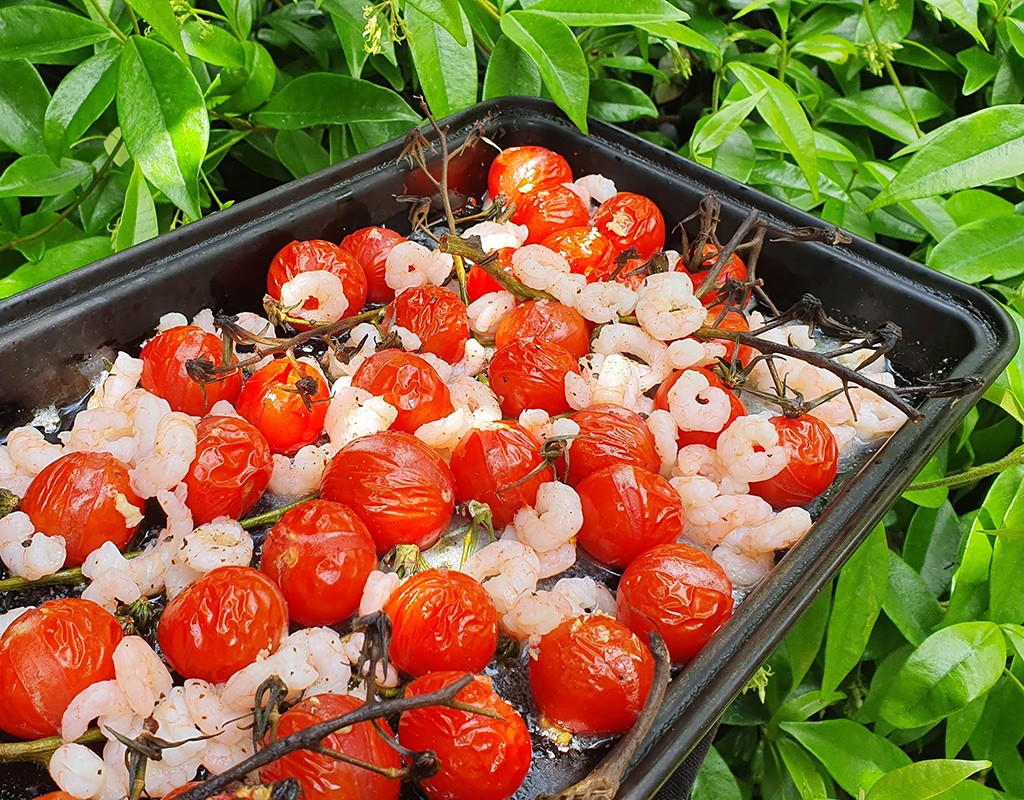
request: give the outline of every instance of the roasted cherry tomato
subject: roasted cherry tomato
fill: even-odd
[[[388,307],[381,324],[384,331],[388,332],[396,325],[411,331],[420,338],[422,351],[431,353],[448,362],[454,364],[462,359],[469,334],[469,328],[467,308],[455,293],[442,287],[428,285],[409,289],[400,293]]]
[[[266,489],[273,471],[273,461],[269,445],[261,432],[243,419],[217,416],[204,418],[197,426],[196,455],[184,480],[188,492],[186,504],[192,513],[193,523],[199,525],[209,522],[220,515],[238,519],[252,509]]]
[[[382,398],[398,410],[398,416],[390,429],[413,434],[421,425],[438,420],[452,413],[454,409],[450,400],[449,389],[437,372],[427,361],[414,354],[395,349],[386,349],[370,356],[361,364],[352,379],[352,385]]]
[[[314,443],[322,433],[330,396],[328,385],[318,369],[302,361],[294,362],[286,358],[279,358],[258,369],[246,382],[236,404],[237,412],[252,424],[264,435],[272,452],[292,456],[304,446]]]
[[[131,488],[127,467],[110,454],[102,452],[73,452],[59,458],[45,468],[33,479],[21,503],[21,510],[28,515],[37,531],[64,539],[66,547],[66,565],[80,566],[89,554],[108,541],[123,549],[132,539],[143,517],[144,503]]]
[[[454,509],[454,483],[450,467],[430,448],[409,434],[389,431],[358,438],[345,446],[333,457],[323,477],[321,497],[349,505],[366,525],[381,555],[399,544],[416,544],[422,551],[435,544],[450,522]]]
[[[386,303],[394,299],[394,290],[387,285],[385,278],[386,259],[391,250],[396,244],[406,241],[405,237],[395,231],[383,227],[371,226],[356,231],[343,238],[339,246],[354,257],[363,269],[367,283],[366,302],[373,303]],[[352,312],[359,312],[358,308]]]
[[[779,443],[786,451],[788,458],[787,464],[781,472],[769,480],[750,484],[750,492],[769,502],[776,510],[787,507],[804,505],[814,499],[829,487],[837,476],[839,452],[835,438],[829,426],[818,418],[808,415],[802,415],[793,419],[782,416],[771,417],[770,421],[778,431]]]
[[[568,619],[543,637],[529,661],[529,680],[534,698],[541,713],[548,722],[574,733],[620,735],[633,726],[642,709],[653,682],[654,660],[646,644],[623,624],[608,616],[590,615]]]
[[[699,444],[712,448],[716,448],[718,439],[722,432],[737,418],[746,414],[746,410],[742,403],[733,391],[727,387],[715,373],[709,369],[698,367],[692,367],[685,370],[698,372],[706,378],[709,384],[709,388],[714,387],[726,392],[730,406],[730,416],[718,431],[689,431],[679,430],[677,437],[677,445],[681,448],[688,445]],[[669,410],[669,392],[685,371],[676,371],[671,374],[660,386],[654,398],[654,408],[660,410]]]
[[[60,728],[64,712],[79,692],[96,682],[114,679],[113,652],[124,636],[114,616],[94,602],[75,598],[48,601],[21,614],[0,637],[0,729],[20,738],[31,739],[56,735]]]
[[[546,148],[538,146],[507,147],[492,162],[488,176],[488,190],[493,199],[500,194],[504,195],[507,201],[519,204],[523,195],[537,189],[573,181],[571,169],[565,159],[560,155]]]
[[[572,272],[585,275],[589,283],[605,279],[615,268],[614,261],[618,253],[615,244],[598,230],[590,227],[573,227],[560,230],[546,237],[541,244],[563,256],[569,264]]]
[[[207,800],[270,800],[271,795],[267,786],[249,785],[242,785],[212,796]],[[182,796],[190,789],[201,784],[197,781],[188,783],[169,792],[160,800],[176,800]],[[55,798],[55,800],[64,800],[64,798]],[[37,800],[44,800],[42,797]]]
[[[635,246],[639,258],[647,259],[656,252],[664,248],[665,240],[665,225],[663,217],[656,204],[644,196],[627,192],[620,192],[601,204],[593,219],[593,226],[607,237],[615,246],[619,253]]]
[[[393,778],[307,750],[297,750],[259,769],[260,781],[271,783],[293,777],[298,779],[304,800],[397,800],[402,784],[400,779]],[[402,765],[398,751],[384,739],[373,723],[368,721],[356,723],[324,738],[322,744],[334,751],[384,769],[398,770]],[[306,699],[282,715],[277,726],[277,738],[289,736],[314,725],[349,714],[365,705],[362,701],[347,695],[321,694]],[[393,738],[393,732],[385,720],[381,719],[376,721],[385,735]]]
[[[598,404],[576,412],[570,418],[580,426],[579,434],[572,441],[567,460],[566,482],[574,486],[588,476],[600,470],[618,463],[631,464],[655,473],[660,469],[661,460],[655,447],[654,437],[642,417],[631,410],[615,404]]]
[[[531,735],[520,715],[494,691],[489,678],[475,675],[471,683],[457,693],[456,701],[500,714],[500,719],[441,706],[430,706],[402,713],[399,724],[399,741],[404,747],[417,751],[430,750],[437,754],[440,765],[439,773],[419,784],[429,800],[506,800],[518,790],[528,773],[532,757]],[[465,672],[436,672],[415,679],[406,688],[404,697],[416,697],[437,691],[464,677]]]
[[[497,350],[490,362],[488,372],[491,388],[499,399],[503,414],[510,418],[516,418],[526,409],[542,409],[553,415],[564,413],[570,409],[565,393],[564,378],[567,372],[579,373],[579,366],[576,358],[562,346],[533,339],[518,339]]]
[[[513,216],[514,223],[528,226],[529,234],[525,244],[534,244],[542,242],[550,235],[567,228],[579,227],[589,225],[589,209],[575,192],[563,185],[554,185],[535,189],[522,197]]]
[[[732,585],[717,562],[700,550],[681,543],[670,543],[647,550],[636,558],[623,573],[617,592],[617,619],[645,641],[651,631],[656,631],[664,639],[673,663],[680,664],[692,660],[731,615],[733,607]]]
[[[367,278],[362,267],[353,255],[338,245],[322,240],[292,241],[278,252],[271,263],[267,277],[267,293],[275,300],[282,301],[282,286],[300,274],[315,271],[326,271],[340,279],[348,305],[341,318],[358,313],[363,309],[367,298]],[[300,308],[292,311],[292,315],[316,320],[316,311],[321,306],[317,299],[309,297]]]
[[[469,270],[467,277],[467,296],[470,303],[489,293],[501,291],[502,287],[499,283],[479,266],[473,265]],[[507,273],[512,273],[512,254],[516,251],[511,246],[497,250],[496,264]]]
[[[492,429],[471,429],[459,442],[452,454],[451,467],[455,480],[456,500],[460,503],[474,499],[490,506],[494,525],[499,528],[510,524],[517,510],[535,503],[538,490],[543,483],[554,479],[553,469],[544,468],[537,441],[517,422],[507,421]]]
[[[710,327],[715,327],[724,331],[750,333],[750,327],[746,317],[742,312],[735,310],[728,311],[720,322],[722,306],[709,307],[706,325]],[[744,365],[749,364],[754,355],[753,349],[747,345],[737,345],[731,340],[719,340],[726,346],[726,353],[724,357],[726,361],[732,362],[734,352],[739,363]]]
[[[223,682],[240,669],[257,660],[260,655],[275,652],[288,633],[288,611],[285,599],[277,585],[268,577],[256,569],[239,566],[225,566],[213,570],[187,586],[169,602],[160,618],[158,629],[158,640],[163,654],[174,669],[186,678],[196,678],[215,683]]]
[[[432,569],[418,573],[403,584],[390,596],[383,610],[392,621],[393,633],[389,652],[391,661],[400,671],[416,676],[438,671],[451,670],[481,672],[493,658],[497,644],[498,615],[491,597],[481,585],[471,577],[456,571]]]
[[[262,549],[260,567],[280,588],[284,596],[291,621],[304,626],[321,626],[339,623],[356,613],[367,576],[377,565],[375,545],[365,525],[351,509],[343,504],[322,500],[312,500],[286,512],[268,533]]]
[[[63,791],[54,791],[38,797],[34,798],[34,800],[79,800],[75,796]]]
[[[734,253],[729,257],[714,283],[714,288],[705,293],[701,299],[703,304],[708,308],[726,300],[727,296],[719,292],[729,278],[739,281],[746,281],[748,273],[746,265],[740,257]],[[702,254],[705,258],[702,262],[700,271],[695,271],[691,276],[695,291],[706,278],[717,259],[719,248],[714,244],[706,243],[702,249]],[[749,291],[745,295],[749,299]]]
[[[658,474],[630,464],[618,464],[605,468],[583,479],[575,488],[580,497],[584,523],[578,534],[578,542],[590,555],[613,567],[624,568],[638,555],[651,547],[673,541],[681,534],[685,520],[682,501],[670,483]]]
[[[537,300],[522,303],[503,318],[497,330],[495,344],[499,349],[517,340],[532,338],[540,342],[558,344],[578,359],[590,353],[590,337],[591,325],[574,309],[555,301]]]
[[[186,362],[194,359],[210,361],[219,366],[223,365],[223,344],[220,338],[195,326],[180,326],[159,333],[144,346],[140,355],[143,364],[141,387],[166,400],[173,410],[202,417],[219,399],[234,403],[242,387],[241,371],[233,371],[210,383],[200,383],[192,379],[186,371]]]

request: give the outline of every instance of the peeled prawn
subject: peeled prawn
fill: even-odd
[[[473,332],[482,336],[493,337],[496,333],[501,322],[516,305],[515,297],[506,291],[495,291],[484,295],[469,304],[467,310],[470,327]]]
[[[597,281],[586,285],[580,293],[576,303],[576,308],[585,319],[598,324],[617,322],[620,316],[631,314],[635,307],[638,299],[637,293],[628,287],[615,281]]]
[[[196,424],[189,415],[179,412],[170,412],[159,421],[155,435],[153,452],[139,460],[130,473],[132,489],[142,498],[155,497],[158,491],[172,488],[184,479],[195,456],[197,440]]]
[[[539,487],[534,507],[525,507],[516,512],[513,522],[517,540],[539,553],[554,550],[571,541],[582,527],[583,519],[580,497],[572,487],[556,481],[547,481]]]
[[[123,352],[118,352],[111,369],[89,400],[88,408],[116,408],[124,396],[130,391],[136,388],[141,377],[143,368],[143,363],[141,359],[134,358]]]
[[[533,549],[517,541],[503,540],[486,545],[471,556],[463,567],[462,571],[479,581],[491,596],[498,613],[503,615],[509,611],[519,597],[535,590],[540,572],[540,563]]]
[[[298,497],[311,493],[319,487],[323,475],[335,449],[333,446],[323,446],[308,445],[300,449],[292,458],[279,454],[273,454],[273,470],[268,488],[273,494],[285,497]]]
[[[645,278],[639,289],[635,313],[641,328],[655,338],[664,341],[670,341],[687,337],[702,326],[705,322],[707,312],[700,300],[694,296],[692,281],[686,272],[668,272],[651,275]]]
[[[779,444],[777,429],[766,418],[757,416],[742,416],[734,420],[720,435],[717,444],[717,452],[723,468],[738,481],[749,482],[769,480],[785,468],[787,461],[786,449]]]
[[[572,273],[569,264],[560,254],[540,245],[527,245],[516,250],[512,256],[513,273],[518,279],[531,288],[547,292],[564,305],[575,306],[579,295],[587,283],[585,276]]]
[[[349,308],[349,301],[345,294],[345,288],[340,276],[326,270],[314,270],[299,273],[281,286],[281,304],[291,316],[312,322],[327,323],[342,319]],[[315,305],[312,309],[304,308],[309,301],[314,301]]]
[[[669,410],[677,426],[683,431],[696,431],[719,432],[729,420],[731,413],[731,404],[729,396],[724,389],[711,385],[705,374],[695,370],[686,370],[681,373],[667,393]]]
[[[387,285],[398,293],[406,289],[426,285],[443,285],[452,271],[454,263],[451,255],[436,250],[432,251],[420,244],[410,241],[403,241],[395,245],[388,254],[385,264],[385,280]]]
[[[29,580],[36,580],[54,573],[63,567],[66,556],[66,545],[64,539],[58,536],[51,536],[38,532],[28,516],[19,510],[0,518],[0,559],[14,575]]]
[[[7,436],[7,453],[11,460],[18,469],[30,475],[36,475],[63,455],[63,449],[61,445],[51,443],[47,441],[41,431],[33,427],[25,426],[14,428]]]
[[[480,237],[480,248],[486,252],[490,253],[507,247],[518,248],[524,244],[529,235],[529,227],[510,222],[500,223],[493,221],[483,221],[475,224],[464,231],[462,236],[467,239],[474,236]]]

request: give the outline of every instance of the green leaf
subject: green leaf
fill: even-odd
[[[499,97],[517,95],[540,96],[542,85],[541,76],[536,62],[531,58],[508,37],[503,35],[497,41],[488,62],[483,87],[483,100]]]
[[[1006,280],[1024,274],[1024,216],[1006,215],[972,222],[955,230],[936,245],[926,260],[930,267],[965,282],[976,283],[992,278]]]
[[[977,772],[991,766],[989,761],[926,760],[902,767],[880,778],[869,791],[865,800],[906,800],[911,797],[917,800],[927,800],[965,780]]]
[[[833,692],[849,672],[860,660],[886,596],[889,565],[889,553],[884,528],[877,526],[843,568],[836,584],[832,613],[826,639],[822,688],[824,692]]]
[[[255,121],[280,130],[296,130],[322,124],[346,124],[358,122],[385,122],[404,121],[417,124],[421,118],[400,96],[391,90],[366,81],[329,73],[309,73],[293,80],[273,96],[264,108],[252,115]]]
[[[596,60],[594,65],[605,68],[649,75],[659,83],[663,83],[668,81],[666,74],[641,56],[605,56]]]
[[[1003,18],[1002,24],[1005,26],[1005,30],[1010,43],[1018,55],[1024,56],[1024,22],[1009,16]]]
[[[114,249],[118,252],[157,236],[159,232],[158,220],[154,200],[146,180],[136,162],[125,195],[123,211],[114,234]]]
[[[712,746],[708,750],[707,756],[701,765],[695,779],[689,800],[743,800],[738,784],[729,767],[716,748]]]
[[[959,519],[950,503],[946,502],[937,508],[918,508],[910,521],[903,549],[903,558],[910,567],[918,572],[921,578],[935,597],[943,595],[949,587],[958,556],[963,533]]]
[[[81,161],[64,158],[57,165],[45,154],[31,154],[19,158],[10,164],[0,177],[0,197],[50,197],[73,191],[91,175],[92,170],[89,164]]]
[[[813,760],[794,740],[780,738],[776,743],[779,754],[802,800],[820,800],[827,797],[824,781]]]
[[[243,114],[252,111],[265,103],[273,91],[277,77],[277,68],[270,54],[265,47],[256,42],[246,41],[241,43],[245,65],[240,69],[223,69],[218,77],[220,81],[220,91],[229,95],[226,100],[218,103],[218,109],[226,113]]]
[[[455,41],[462,48],[468,47],[473,50],[472,32],[469,28],[458,0],[407,0],[406,17],[406,22],[409,23],[409,10],[421,17],[425,17],[442,27]],[[409,41],[411,48],[415,43],[410,30]]]
[[[628,83],[613,79],[597,79],[591,82],[588,111],[591,115],[608,122],[617,123],[632,121],[644,117],[656,118],[658,114],[657,108],[645,92]]]
[[[125,0],[152,28],[170,47],[184,59],[187,55],[183,41],[181,28],[173,10],[170,0]]]
[[[594,27],[628,25],[641,25],[666,21],[680,21],[688,19],[688,14],[665,0],[631,0],[627,3],[617,0],[540,0],[529,5],[529,11],[556,19],[568,26],[581,27]]]
[[[792,678],[791,692],[800,685],[816,658],[825,634],[831,607],[831,584],[829,584],[792,626],[784,641]]]
[[[50,99],[50,94],[35,68],[26,61],[13,61],[2,64],[4,78],[0,82],[0,143],[5,144],[15,152],[22,155],[45,152],[43,132],[45,111]]]
[[[125,145],[150,183],[164,194],[193,220],[200,216],[198,181],[199,171],[207,151],[209,136],[209,120],[201,91],[190,70],[167,48],[151,40],[132,37],[125,46],[120,64],[117,97],[118,116]]]
[[[455,9],[463,40],[462,45],[443,27],[418,11],[411,4],[406,11],[406,21],[410,51],[428,106],[436,119],[440,119],[477,102],[478,76],[476,53],[468,20],[456,2]]]
[[[955,758],[964,747],[977,727],[983,715],[989,695],[981,695],[962,709],[949,715],[946,720],[945,727],[946,728],[944,745],[946,758]]]
[[[984,47],[988,46],[978,27],[978,0],[928,0],[929,4],[947,18],[972,35],[975,40]]]
[[[245,40],[250,34],[256,14],[262,5],[258,0],[217,0],[217,1],[234,32],[240,39]]]
[[[869,210],[903,200],[916,199],[983,185],[1024,173],[1024,138],[1019,135],[1024,126],[1024,106],[999,106],[981,110],[948,123],[929,134],[928,140],[872,202]]]
[[[242,43],[228,31],[204,21],[186,20],[182,27],[185,50],[191,55],[211,65],[231,69],[244,69],[246,60],[246,53]]]
[[[970,189],[955,193],[945,202],[945,207],[951,218],[959,225],[964,225],[986,218],[1009,215],[1014,213],[1014,207],[1012,203],[987,190],[977,189]]]
[[[326,167],[330,162],[330,156],[317,139],[304,131],[287,131],[279,131],[275,140],[275,150],[281,163],[297,178],[301,178]]]
[[[80,15],[49,5],[16,5],[0,7],[0,61],[13,61],[24,59],[38,63],[50,63],[46,57],[71,51],[94,44],[109,38],[113,35],[107,27]]]
[[[927,638],[928,634],[941,620],[943,611],[939,603],[919,575],[902,559],[896,553],[890,552],[889,580],[887,593],[882,609],[909,642],[917,646]]]
[[[839,36],[828,34],[822,34],[817,36],[802,39],[794,43],[791,52],[806,54],[834,64],[843,64],[852,56],[856,55],[857,49],[853,43]]]
[[[766,122],[785,145],[806,178],[813,197],[818,198],[818,170],[813,131],[799,102],[792,90],[772,75],[742,62],[729,62],[728,67],[752,95],[764,90],[765,94],[757,105],[757,109]]]
[[[843,121],[843,115],[870,129],[878,131],[906,145],[919,138],[895,86],[882,86],[832,100],[829,109],[838,109],[842,115],[825,113],[823,119],[829,121]],[[936,118],[948,110],[944,103],[932,92],[918,87],[905,87],[903,93],[919,122]]]
[[[963,707],[993,686],[1002,674],[1006,659],[1005,643],[999,627],[990,622],[966,622],[944,628],[928,637],[903,664],[879,712],[888,723],[901,728],[913,728],[935,723]]]
[[[587,133],[587,113],[590,83],[587,64],[581,48],[571,30],[559,19],[546,16],[527,11],[513,11],[501,17],[501,30],[536,62],[545,86],[553,99],[569,118],[582,132]]]
[[[962,92],[966,96],[973,94],[993,80],[998,71],[999,65],[999,60],[986,50],[977,45],[957,53],[957,61],[964,66],[967,72],[964,82]]]
[[[677,22],[655,22],[642,24],[637,27],[656,38],[680,44],[688,48],[708,53],[720,60],[721,54],[721,48],[712,42],[703,35],[688,27]]]
[[[698,133],[691,140],[691,150],[695,153],[707,153],[717,149],[740,124],[746,119],[757,104],[767,93],[767,89],[762,89],[742,99],[724,105],[707,119]]]
[[[109,235],[75,240],[48,249],[40,261],[34,264],[26,264],[0,280],[0,298],[10,296],[72,271],[111,254],[111,244]]]
[[[46,109],[44,121],[44,138],[51,157],[56,159],[66,152],[69,146],[80,138],[109,106],[115,95],[117,84],[117,70],[120,54],[120,50],[108,50],[84,61],[72,70],[60,83]]]

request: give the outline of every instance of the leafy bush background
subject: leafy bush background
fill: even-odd
[[[420,118],[413,97],[422,93],[438,118],[486,98],[508,94],[549,95],[583,128],[588,115],[627,126],[657,143],[994,293],[1013,313],[1024,312],[1024,105],[1024,3],[1019,0],[755,0],[748,4],[718,0],[386,0],[372,5],[361,0],[2,0],[0,9],[0,297],[8,295],[232,204],[234,197],[303,175],[405,133]],[[933,487],[907,493],[731,708],[695,790],[698,798],[959,798],[1024,797],[1024,628],[1024,470],[1020,446],[1024,406],[1024,362],[1020,355],[917,480]]]

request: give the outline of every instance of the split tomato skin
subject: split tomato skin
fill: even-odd
[[[341,280],[348,306],[343,317],[351,316],[362,310],[367,301],[367,279],[362,267],[353,255],[338,245],[324,240],[291,241],[274,256],[267,277],[267,292],[275,300],[281,301],[281,291],[284,284],[301,273],[313,271],[324,271],[332,273]],[[302,307],[304,313],[314,312],[319,304],[311,298]]]
[[[764,499],[776,510],[789,507],[805,505],[826,490],[835,479],[838,471],[839,449],[834,436],[828,425],[819,419],[810,415],[802,415],[794,419],[783,416],[773,417],[769,420],[778,432],[780,445],[786,450],[788,462],[780,473],[768,480],[750,484],[750,492]]]
[[[562,156],[547,148],[527,145],[507,148],[497,155],[491,163],[488,175],[488,191],[493,199],[502,193],[509,202],[520,204],[523,196],[537,189],[572,182],[573,178],[571,169],[568,163]]]
[[[615,244],[596,228],[579,226],[566,228],[553,233],[546,237],[541,244],[559,254],[569,263],[571,272],[584,275],[590,283],[606,279],[615,270],[615,260],[619,252]]]
[[[393,632],[389,653],[392,663],[402,672],[415,676],[446,670],[481,672],[492,659],[496,650],[498,633],[498,615],[491,597],[479,582],[461,572],[446,570],[431,569],[416,574],[392,593],[383,609],[392,622]]]
[[[598,404],[576,412],[570,418],[580,426],[580,432],[572,442],[567,461],[566,483],[574,487],[586,477],[607,467],[621,463],[634,465],[652,472],[659,472],[661,460],[657,452],[653,435],[642,417],[634,411],[615,404]]]
[[[285,599],[291,621],[306,627],[332,625],[342,622],[357,612],[366,578],[377,566],[376,546],[365,525],[348,506],[325,500],[312,500],[286,512],[268,533],[262,549],[260,567],[279,587]]]
[[[579,374],[578,360],[561,345],[530,339],[514,340],[496,351],[490,362],[488,372],[491,388],[498,398],[504,417],[517,418],[526,409],[539,408],[553,416],[570,410],[564,387],[564,375],[569,372]]]
[[[219,367],[223,365],[224,349],[222,339],[196,326],[179,326],[159,333],[147,342],[140,354],[143,365],[141,380],[142,388],[166,400],[174,411],[183,412],[193,416],[203,416],[219,399],[235,403],[242,388],[242,374],[237,370],[227,373],[210,383],[198,383],[187,374],[186,364],[191,359],[210,361]]]
[[[34,739],[58,734],[64,713],[77,694],[94,683],[115,678],[113,654],[124,635],[114,616],[94,602],[77,598],[68,598],[49,601],[20,615],[0,637],[0,730],[24,739]]]
[[[647,645],[624,625],[610,617],[598,614],[569,618],[543,637],[529,660],[529,680],[535,701],[545,721],[576,734],[612,735],[624,733],[636,722],[652,686],[654,674],[654,659]]]
[[[574,309],[556,301],[544,300],[534,300],[521,303],[501,320],[496,335],[495,346],[500,349],[515,341],[531,338],[544,343],[559,345],[578,359],[590,353],[590,340],[591,324]]]
[[[270,783],[295,776],[301,786],[304,800],[397,800],[402,786],[401,779],[393,778],[307,750],[297,750],[259,769],[260,781]],[[323,743],[327,748],[381,768],[398,770],[402,767],[399,754],[378,732],[371,721],[357,723],[325,737]],[[352,713],[364,705],[362,701],[347,695],[321,694],[303,700],[280,717],[277,728],[277,738],[289,736],[317,724]],[[393,737],[393,732],[385,719],[376,721],[387,735]]]
[[[660,385],[654,399],[654,409],[659,410],[669,410],[668,393],[685,371],[696,371],[703,375],[708,381],[710,387],[718,388],[726,392],[730,406],[730,416],[721,429],[717,432],[703,431],[678,431],[677,438],[677,446],[681,448],[689,445],[700,444],[715,450],[720,434],[739,417],[747,414],[746,410],[742,402],[730,388],[712,370],[701,367],[691,367],[686,370],[675,371]]]
[[[446,417],[454,411],[448,387],[431,364],[417,355],[396,349],[386,349],[369,356],[359,367],[352,379],[352,385],[382,398],[397,409],[398,415],[390,429],[412,434],[422,425]]]
[[[345,446],[331,460],[322,479],[321,498],[348,505],[367,527],[375,543],[378,554],[385,554],[398,544],[413,544],[424,550],[435,544],[448,525],[454,512],[455,487],[450,467],[433,450],[414,437],[404,433],[388,431],[358,438]]]
[[[473,680],[456,694],[457,701],[500,714],[499,719],[441,706],[432,706],[408,711],[402,714],[398,728],[399,741],[403,746],[416,751],[430,750],[436,753],[441,766],[437,774],[421,782],[421,788],[429,800],[506,800],[518,790],[528,773],[532,758],[532,742],[526,724],[517,712],[494,691],[489,678],[475,675]],[[415,679],[406,688],[405,697],[415,697],[438,691],[465,676],[466,672],[435,672]]]
[[[246,382],[236,404],[237,412],[262,433],[273,453],[291,456],[304,446],[314,443],[322,434],[330,396],[329,387],[319,370],[303,361],[293,362],[286,358],[278,358],[258,369]],[[309,407],[299,390],[307,385],[310,390],[308,399]]]
[[[256,569],[239,566],[225,566],[214,570],[190,584],[168,603],[158,624],[158,641],[163,654],[172,667],[185,678],[196,678],[215,683],[223,682],[240,669],[257,660],[261,653],[274,653],[288,634],[288,611],[283,593],[271,579]]]
[[[638,194],[626,192],[619,192],[600,205],[593,218],[593,226],[611,241],[620,253],[635,246],[639,257],[646,260],[665,247],[665,222],[660,210],[650,199]]]
[[[605,468],[584,478],[575,488],[580,497],[584,523],[578,534],[578,542],[591,556],[612,567],[625,568],[640,554],[651,547],[673,541],[681,534],[684,523],[684,512],[681,499],[669,482],[657,473],[630,464],[620,463]]]
[[[617,618],[645,642],[650,632],[657,632],[664,639],[673,664],[683,664],[695,657],[732,614],[733,605],[732,584],[716,561],[701,550],[681,543],[670,543],[652,548],[639,555],[624,571],[617,592]]]
[[[367,285],[366,302],[373,303],[387,303],[394,299],[395,293],[387,284],[385,278],[386,260],[394,246],[405,241],[406,237],[393,230],[377,226],[370,226],[356,231],[344,237],[340,243],[340,248],[352,255],[363,269]],[[360,309],[353,309],[354,314]]]
[[[470,334],[467,307],[455,293],[443,287],[427,285],[408,289],[399,294],[388,307],[381,322],[382,331],[389,332],[397,325],[404,328],[419,336],[422,351],[431,353],[453,365],[461,360]]]
[[[66,546],[66,566],[80,566],[92,552],[108,541],[123,550],[135,534],[142,519],[145,503],[131,488],[128,468],[109,453],[95,452],[73,452],[59,458],[41,471],[30,483],[20,508],[31,520],[37,531],[64,539]]]
[[[525,244],[535,244],[540,243],[552,234],[567,228],[586,226],[590,221],[589,209],[575,192],[560,184],[536,189],[523,197],[513,216],[514,223],[527,226],[529,234]]]
[[[203,525],[220,516],[240,519],[253,508],[268,487],[273,470],[273,460],[269,445],[261,432],[245,420],[233,417],[218,416],[204,418],[198,423],[196,455],[184,480],[188,491],[186,503],[192,514],[194,526]]]

